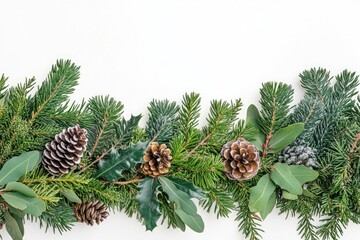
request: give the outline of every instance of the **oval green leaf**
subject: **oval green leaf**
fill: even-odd
[[[314,180],[319,176],[318,172],[303,165],[290,165],[289,167],[292,174],[300,183],[301,185],[307,182],[313,181]]]
[[[189,227],[194,231],[200,233],[204,231],[204,223],[200,215],[196,214],[192,215],[191,214],[187,214],[186,212],[179,208],[175,210],[175,212],[185,224]]]
[[[18,156],[12,158],[5,163],[0,171],[0,185],[4,185],[10,182],[15,181],[16,181],[36,167],[40,162],[40,152],[38,151],[32,151],[30,152],[25,152]]]
[[[16,220],[9,212],[10,211],[4,211],[4,215],[6,228],[9,234],[12,238],[14,240],[22,240],[23,238],[23,236],[20,228]]]
[[[250,191],[249,208],[251,212],[262,212],[265,218],[267,214],[266,214],[269,210],[268,202],[269,200],[272,196],[275,191],[276,186],[275,185],[271,180],[269,174],[265,174],[265,175],[261,177],[256,186],[252,187],[249,191]]]
[[[65,189],[63,189],[59,192],[64,196],[70,201],[72,202],[81,204],[82,202],[82,200],[77,196],[75,192],[69,189],[63,188]]]
[[[288,192],[285,190],[283,190],[282,193],[282,198],[289,200],[296,200],[298,199],[298,195],[292,194]]]
[[[268,153],[277,153],[279,152],[294,141],[303,131],[304,129],[304,123],[296,123],[283,128],[279,129],[272,137],[269,143],[270,150],[269,148]]]
[[[24,184],[19,182],[11,182],[7,184],[5,190],[11,191],[15,191],[24,194],[25,196],[32,197],[37,197],[33,190]]]
[[[276,191],[274,191],[272,195],[270,197],[266,204],[266,206],[263,210],[259,212],[262,219],[264,220],[267,216],[269,214],[270,214],[275,206],[276,202]]]
[[[290,166],[284,163],[275,163],[274,166],[275,170],[269,174],[272,180],[273,180],[275,184],[279,186],[281,189],[286,190],[290,193],[297,195],[301,195],[302,193],[302,187],[299,181],[295,178],[290,170]]]

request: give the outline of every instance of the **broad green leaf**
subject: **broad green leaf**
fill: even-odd
[[[123,171],[134,171],[137,165],[142,163],[145,152],[146,147],[148,146],[148,142],[138,142],[140,143],[130,145],[127,149],[121,150],[118,153],[115,149],[111,152],[108,158],[99,161],[99,171],[97,172],[97,176],[105,179],[109,181],[109,182],[113,182],[123,177]]]
[[[180,229],[180,230],[184,232],[186,229],[185,223],[183,222],[179,216],[175,213],[176,214],[174,214],[177,225]]]
[[[171,176],[167,177],[175,186],[178,189],[186,193],[192,198],[196,198],[200,200],[204,198],[205,195],[202,189],[197,187],[190,182],[179,178],[169,177]]]
[[[268,153],[277,153],[279,152],[294,141],[303,131],[304,129],[304,123],[296,123],[283,128],[279,129],[272,137],[269,143],[270,150],[269,148]]]
[[[285,190],[283,190],[282,193],[282,198],[289,200],[296,200],[298,199],[298,195],[292,194]]]
[[[275,191],[276,187],[274,183],[271,180],[269,174],[265,174],[265,175],[261,177],[256,186],[255,186],[249,189],[250,193],[249,206],[250,211],[255,212],[262,212],[265,217],[269,207],[268,204],[269,201]]]
[[[302,185],[307,182],[313,181],[314,180],[319,176],[318,172],[303,165],[290,165],[290,170],[291,172],[294,176],[300,183]]]
[[[1,195],[5,201],[14,208],[19,209],[25,212],[26,213],[33,215],[37,217],[41,215],[45,210],[45,203],[41,200],[37,198],[31,197],[29,197],[17,192],[5,192]]]
[[[265,135],[259,132],[256,137],[254,141],[252,141],[252,142],[259,151],[262,152],[263,150],[263,145],[265,141]]]
[[[0,185],[4,185],[10,182],[15,181],[16,181],[36,167],[40,162],[40,152],[38,151],[32,151],[30,152],[25,152],[18,156],[12,158],[5,163],[0,171]]]
[[[275,206],[276,202],[276,191],[274,191],[268,200],[266,204],[266,206],[263,210],[259,212],[262,219],[264,220],[268,215],[269,214],[270,214]]]
[[[303,195],[308,197],[312,198],[316,197],[316,195],[307,189],[304,189],[303,191]]]
[[[179,208],[175,210],[175,213],[179,216],[182,221],[194,231],[200,233],[204,231],[204,223],[200,215],[196,214],[192,215],[188,214],[180,208]]]
[[[20,217],[21,218],[22,218],[27,214],[25,213],[21,210],[15,208],[10,205],[7,205],[7,206],[9,210],[12,215],[16,215]]]
[[[72,202],[81,204],[82,202],[82,200],[77,196],[75,192],[69,189],[65,188],[61,190],[60,193],[64,196],[70,201]]]
[[[23,217],[21,217],[17,215],[10,212],[11,216],[15,219],[19,227],[20,231],[23,237],[24,233],[24,224]]]
[[[259,129],[259,125],[258,122],[260,118],[260,115],[258,110],[256,106],[252,104],[247,108],[246,120],[246,124],[251,124],[258,129]]]
[[[23,194],[29,197],[37,197],[33,190],[24,184],[19,182],[11,182],[6,185],[5,190],[11,191],[15,191]]]
[[[278,185],[281,189],[286,190],[290,193],[297,195],[301,195],[302,193],[302,187],[300,183],[295,177],[290,170],[290,166],[284,163],[275,163],[274,166],[275,170],[274,171],[270,173],[271,178],[274,182],[274,183]]]
[[[9,234],[12,238],[14,240],[22,240],[23,238],[23,236],[20,228],[17,222],[9,212],[10,211],[4,211],[4,215],[6,228]]]
[[[150,230],[151,231],[157,226],[156,223],[158,219],[159,219],[161,215],[159,211],[158,210],[159,206],[159,202],[157,200],[156,195],[156,191],[157,189],[160,185],[158,181],[150,177],[146,177],[143,181],[139,183],[139,191],[136,197],[136,200],[140,203],[139,210],[141,216],[144,220],[144,223],[146,227],[146,230]]]
[[[161,176],[160,178],[159,176],[159,181],[162,187],[164,192],[169,196],[170,201],[172,201],[176,203],[178,207],[179,207],[188,214],[196,214],[197,210],[197,209],[194,203],[190,200],[190,196],[186,193],[176,188],[176,186],[172,183],[173,182],[165,177]]]

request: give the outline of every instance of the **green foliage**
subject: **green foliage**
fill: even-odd
[[[145,150],[148,144],[147,142],[138,142],[140,143],[130,145],[127,149],[121,150],[119,151],[113,150],[109,157],[99,162],[99,170],[96,175],[97,178],[101,177],[109,181],[109,182],[113,182],[119,179],[124,177],[123,175],[123,171],[131,171],[135,169],[135,167],[141,163],[145,152]]]
[[[268,144],[268,149],[269,147],[268,153],[277,153],[279,152],[294,141],[302,132],[304,128],[304,124],[302,123],[294,123],[296,124],[287,125],[289,126],[280,129],[274,133]]]
[[[14,217],[8,212],[10,211],[4,211],[5,222],[6,224],[6,228],[9,234],[12,238],[14,240],[22,240],[23,238],[23,232],[22,232],[20,227],[18,223]]]
[[[179,108],[176,104],[176,102],[170,102],[167,100],[152,100],[148,108],[149,114],[149,118],[146,125],[146,130],[145,128],[147,134],[148,140],[155,140],[160,143],[167,143],[172,137],[176,132],[177,130],[175,127],[177,123],[178,119],[178,114]]]
[[[294,91],[291,86],[283,83],[268,82],[263,84],[260,92],[261,97],[260,102],[262,108],[260,112],[261,117],[258,122],[261,132],[266,135],[270,135],[281,128],[285,126],[290,109],[290,105],[292,101]]]
[[[151,231],[157,226],[156,223],[157,221],[160,217],[161,216],[159,211],[158,210],[159,206],[159,202],[156,198],[157,190],[160,185],[158,181],[152,178],[148,177],[146,179],[139,183],[139,192],[136,197],[136,200],[140,203],[139,208],[139,212],[144,221],[144,225],[146,226],[146,230],[150,230]]]
[[[302,193],[302,187],[300,183],[291,172],[289,165],[281,163],[276,163],[274,166],[274,170],[270,175],[272,181],[283,189],[293,194],[297,195],[301,195]]]
[[[124,148],[128,147],[128,145],[132,142],[134,134],[138,126],[140,119],[141,119],[141,115],[133,116],[132,114],[129,120],[122,119],[118,125],[117,124],[115,129],[116,133],[116,139],[119,144],[119,147]]]
[[[113,137],[116,135],[116,129],[117,125],[121,124],[121,117],[123,109],[123,104],[115,99],[108,96],[94,96],[89,101],[88,108],[90,113],[92,117],[92,124],[88,128],[89,132],[88,137],[89,141],[88,144],[89,154],[89,158],[94,155],[95,156],[101,155],[103,153],[116,146],[116,138]]]
[[[21,154],[20,156],[14,157],[5,163],[3,167],[1,168],[0,173],[0,185],[3,185],[9,183],[9,182],[18,180],[21,177],[25,175],[37,166],[40,162],[40,153],[37,151],[33,151],[29,152],[26,152]]]

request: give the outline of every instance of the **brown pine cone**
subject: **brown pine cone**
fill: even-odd
[[[143,160],[146,162],[141,165],[141,169],[143,173],[144,174],[153,177],[168,173],[170,168],[172,159],[171,154],[171,150],[164,144],[159,145],[157,142],[153,142],[147,147]]]
[[[251,143],[247,141],[243,138],[239,138],[238,140],[229,142],[224,145],[221,151],[221,155],[223,159],[225,172],[229,179],[236,180],[240,181],[250,179],[256,175],[260,167],[260,159],[259,152],[255,146]]]
[[[84,222],[87,224],[92,226],[94,223],[99,224],[108,217],[109,214],[105,205],[97,200],[90,202],[86,202],[86,201],[81,204],[79,204],[75,205],[74,209],[74,213],[76,218],[78,222]]]
[[[46,144],[43,152],[42,161],[43,166],[47,171],[50,175],[59,176],[67,174],[70,170],[75,169],[80,162],[83,155],[86,150],[86,146],[88,140],[86,136],[87,132],[86,130],[79,127],[78,125],[65,129],[59,134],[56,135],[54,140]]]

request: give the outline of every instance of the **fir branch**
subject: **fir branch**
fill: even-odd
[[[176,104],[176,102],[170,102],[167,100],[158,101],[160,100],[152,100],[148,108],[149,114],[149,118],[147,122],[145,130],[149,139],[155,140],[161,143],[167,143],[176,132],[175,126],[176,126],[178,119],[178,114],[179,108]]]
[[[114,145],[115,137],[114,139],[116,125],[120,122],[123,108],[123,104],[108,96],[97,96],[90,99],[88,107],[92,117],[92,124],[89,128],[89,141],[88,145],[90,150],[88,156],[88,160],[94,155],[100,154],[109,149],[109,147]]]
[[[182,104],[181,108],[179,112],[179,129],[180,133],[184,136],[184,139],[188,146],[192,141],[194,138],[193,133],[197,126],[199,121],[200,113],[200,105],[201,99],[199,94],[193,92],[189,94],[186,93],[183,97]]]
[[[2,74],[0,78],[0,100],[5,96],[4,92],[6,89],[7,88],[6,83],[8,79],[9,78],[4,76],[6,75]]]
[[[200,206],[202,206],[208,212],[210,212],[213,208],[213,212],[217,214],[217,218],[222,217],[228,217],[232,210],[234,206],[234,204],[233,200],[229,194],[222,189],[218,189],[214,188],[215,189],[207,189],[206,198],[200,201]]]
[[[299,76],[301,79],[301,85],[306,91],[306,95],[310,96],[311,98],[318,99],[322,101],[326,98],[329,93],[330,87],[330,83],[331,79],[330,74],[327,70],[322,68],[317,68],[319,69],[311,68],[313,69],[303,71]]]
[[[28,121],[31,126],[35,121],[40,121],[47,117],[49,113],[68,100],[70,94],[74,93],[74,88],[78,83],[77,81],[80,75],[79,72],[79,67],[75,66],[70,60],[58,60],[55,65],[52,66],[52,69],[47,78],[38,89],[36,93],[30,101],[30,107],[31,113]]]
[[[260,90],[261,100],[260,98],[260,103],[262,107],[261,112],[260,110],[261,117],[259,120],[260,130],[266,135],[271,137],[274,132],[283,127],[286,123],[288,114],[291,108],[290,105],[292,101],[294,91],[291,86],[283,83],[268,82],[264,84]]]

